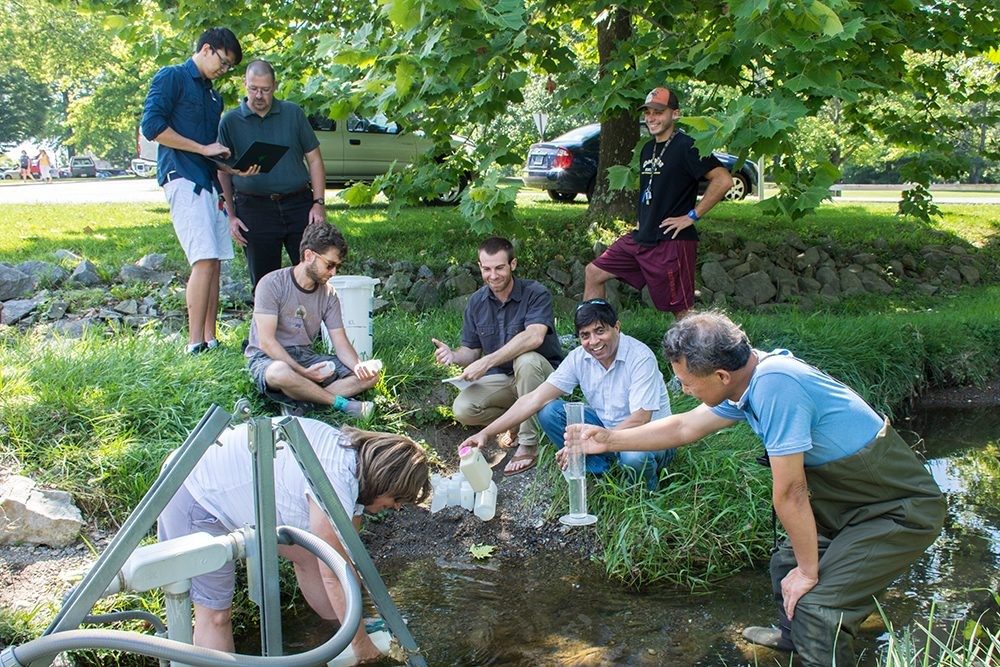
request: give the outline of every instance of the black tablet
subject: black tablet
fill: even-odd
[[[268,173],[288,150],[288,146],[279,145],[261,141],[256,141],[235,160],[224,160],[216,158],[211,159],[218,164],[227,166],[237,171],[245,171],[255,164],[260,166],[260,173]]]

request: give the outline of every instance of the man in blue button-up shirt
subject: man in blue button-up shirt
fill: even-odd
[[[233,251],[226,220],[218,205],[221,188],[216,176],[218,166],[209,158],[230,156],[229,149],[217,141],[218,127],[223,105],[222,97],[212,86],[212,82],[242,61],[242,49],[235,35],[227,28],[211,28],[199,37],[194,55],[183,64],[165,67],[154,76],[144,107],[140,130],[145,137],[160,144],[157,162],[158,178],[170,206],[173,227],[192,268],[186,291],[189,331],[188,353],[196,353],[217,346],[215,329],[219,297],[221,260],[233,258]]]

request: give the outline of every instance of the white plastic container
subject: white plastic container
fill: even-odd
[[[461,504],[461,488],[463,480],[454,475],[448,480],[447,489],[448,487],[447,501],[446,506],[457,506]]]
[[[474,492],[479,493],[488,489],[492,479],[492,471],[479,448],[466,446],[459,450],[460,460],[460,470],[472,487]]]
[[[470,512],[474,509],[475,497],[475,493],[471,485],[468,481],[462,481],[460,488],[460,502],[462,507]]]
[[[349,276],[334,276],[330,281],[340,298],[343,320],[348,338],[355,349],[360,359],[365,360],[372,358],[373,348],[372,316],[374,307],[374,287],[381,280],[364,276]]]
[[[435,513],[441,510],[447,505],[448,495],[448,480],[441,475],[436,473],[431,475],[432,493],[430,513]]]
[[[495,514],[497,495],[497,485],[491,480],[487,489],[475,495],[474,514],[483,521],[488,521],[494,518]]]
[[[388,631],[380,630],[369,634],[369,638],[378,650],[384,655],[388,653],[391,645],[392,637]],[[353,652],[353,647],[349,644],[341,654],[328,663],[328,667],[353,667],[357,662]]]

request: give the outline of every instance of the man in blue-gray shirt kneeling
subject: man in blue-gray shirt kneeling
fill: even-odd
[[[467,425],[482,425],[490,423],[506,411],[519,398],[541,385],[563,358],[562,350],[555,330],[552,297],[547,288],[537,281],[514,278],[517,261],[510,240],[492,236],[480,244],[478,254],[480,271],[485,285],[471,296],[464,315],[460,347],[453,349],[441,341],[434,339],[436,362],[447,365],[455,364],[464,368],[460,378],[472,384],[461,390],[453,405],[455,420]],[[504,470],[506,475],[520,474],[534,467],[537,459],[538,430],[529,418],[519,425],[517,436],[500,443],[501,447],[518,447]]]
[[[182,64],[161,68],[153,78],[144,106],[140,130],[146,138],[159,144],[157,163],[158,180],[169,203],[174,230],[192,269],[186,290],[189,333],[188,353],[194,354],[216,347],[216,322],[219,299],[221,260],[233,259],[233,251],[226,219],[219,207],[221,187],[216,176],[217,166],[210,158],[228,158],[231,150],[217,141],[219,121],[223,107],[223,99],[211,83],[242,61],[242,49],[235,35],[227,28],[212,28],[201,34],[192,57]],[[246,173],[255,173],[255,167]]]
[[[578,305],[575,314],[575,328],[581,344],[571,351],[555,371],[532,392],[519,398],[510,409],[460,446],[483,447],[489,438],[536,415],[539,423],[549,440],[560,450],[563,446],[567,420],[564,401],[559,398],[580,388],[587,403],[584,412],[585,423],[616,429],[630,428],[671,415],[669,400],[663,377],[653,352],[639,340],[621,333],[621,324],[613,307],[603,299],[591,299]],[[657,487],[659,470],[673,458],[671,450],[627,451],[586,456],[586,471],[601,475],[615,462],[642,478],[650,490]]]

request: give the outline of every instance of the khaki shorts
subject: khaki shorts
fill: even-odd
[[[193,181],[182,178],[176,178],[164,184],[164,192],[170,208],[172,221],[175,232],[190,265],[202,260],[226,260],[234,258],[234,253],[227,218],[218,205],[218,196],[213,189],[201,189],[196,195]]]

